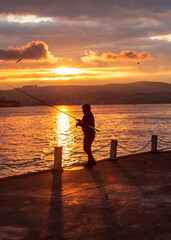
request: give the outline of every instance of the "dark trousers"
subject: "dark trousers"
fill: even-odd
[[[84,137],[83,148],[85,152],[88,156],[88,163],[94,163],[95,161],[95,160],[92,154],[91,150],[91,146],[93,141],[95,137],[95,134],[90,134],[92,135],[84,135]]]

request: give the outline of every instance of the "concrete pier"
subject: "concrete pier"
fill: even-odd
[[[70,168],[66,168],[63,173],[57,172],[49,172],[0,181],[0,239],[5,240],[9,239],[26,240],[52,239],[57,240],[123,240],[171,240],[171,213],[170,209],[171,199],[170,193],[171,187],[171,151],[155,154],[147,153],[134,155],[120,158],[116,161],[106,161],[98,162],[94,168],[86,170],[82,167]]]

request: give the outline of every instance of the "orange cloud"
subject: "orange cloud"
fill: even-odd
[[[134,61],[143,61],[153,59],[152,55],[151,55],[146,52],[137,53],[136,51],[130,50],[125,50],[120,53],[121,54],[110,53],[112,52],[106,53],[102,53],[104,54],[99,55],[95,52],[91,50],[86,50],[85,53],[86,56],[82,57],[81,60],[85,63],[92,63],[97,64],[98,61],[108,62],[111,61],[129,61],[127,60]]]
[[[58,59],[51,54],[48,49],[48,45],[45,42],[41,41],[33,41],[31,42],[30,42],[26,45],[24,45],[20,47],[13,48],[11,47],[7,49],[0,49],[0,60],[7,61],[12,60],[16,60],[22,58],[26,59],[27,60],[36,60],[45,61],[56,62]]]

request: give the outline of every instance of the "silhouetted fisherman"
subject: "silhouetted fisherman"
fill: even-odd
[[[96,165],[96,163],[91,151],[91,146],[93,141],[95,137],[95,130],[92,128],[88,126],[90,126],[94,127],[95,125],[94,121],[94,117],[91,111],[91,108],[89,104],[84,104],[82,107],[84,115],[82,119],[83,120],[79,120],[78,118],[78,124],[77,122],[76,127],[79,126],[81,126],[84,134],[83,148],[85,152],[88,156],[88,161],[85,167],[90,168],[95,165]]]

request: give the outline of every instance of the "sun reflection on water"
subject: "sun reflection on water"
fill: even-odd
[[[70,125],[70,121],[69,116],[68,116],[61,112],[62,113],[56,113],[56,120],[54,128],[55,131],[57,136],[58,136],[57,142],[58,146],[61,146],[66,145],[67,134],[68,135],[72,134],[71,133]],[[67,110],[67,107],[65,107],[60,108],[60,110],[65,111]]]
[[[73,161],[74,163],[74,159],[70,157],[74,150],[78,148],[78,140],[75,136],[74,131],[75,133],[75,120],[74,120],[67,115],[61,112],[62,113],[57,112],[55,117],[54,130],[56,137],[57,137],[56,142],[57,146],[63,146],[63,158],[65,161],[65,165],[68,165],[72,164]],[[62,107],[57,107],[62,111],[67,112],[69,111],[69,107],[67,106],[60,106]]]
[[[68,116],[63,114],[64,113],[59,113],[61,114],[57,114],[56,117],[56,128],[57,126],[56,131],[57,135],[61,137],[59,139],[58,137],[57,143],[58,141],[58,145],[62,145],[65,144],[66,136],[67,138],[66,133],[70,132],[68,133],[71,133],[70,130],[69,117]]]

